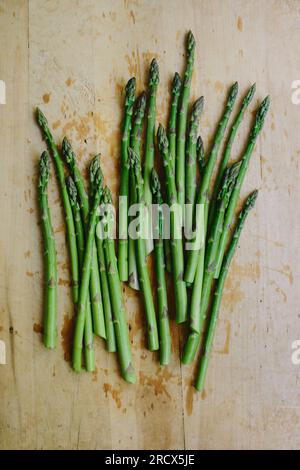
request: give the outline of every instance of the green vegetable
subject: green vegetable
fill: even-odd
[[[74,303],[76,304],[78,300],[78,281],[79,277],[78,260],[74,222],[72,212],[65,181],[64,167],[57,148],[45,117],[41,110],[37,107],[36,112],[36,116],[37,122],[40,127],[46,142],[52,154],[56,168],[56,172],[61,192],[66,220],[68,245],[70,255],[72,284],[72,291]]]
[[[48,202],[47,190],[49,177],[49,155],[47,152],[43,152],[40,159],[40,168],[38,190],[39,188],[39,203],[41,214],[41,224],[43,236],[44,248],[45,274],[45,279],[46,283],[45,292],[43,326],[43,337],[44,345],[48,348],[55,348],[57,340],[57,267],[55,243]]]
[[[173,79],[172,88],[172,97],[170,114],[169,119],[168,138],[169,136],[169,147],[174,173],[175,174],[176,149],[176,125],[179,99],[181,90],[182,82],[181,84],[181,79],[178,73],[176,72]]]
[[[192,229],[193,216],[196,192],[196,179],[197,175],[196,164],[196,158],[197,132],[202,111],[203,110],[204,98],[200,97],[193,105],[189,122],[188,136],[186,148],[186,157],[185,180],[186,187],[185,188],[185,203],[191,207],[186,207],[185,214],[185,226],[189,233]]]
[[[246,95],[243,100],[240,108],[236,117],[235,118],[230,130],[229,134],[222,157],[220,163],[215,183],[214,188],[212,199],[210,203],[209,218],[209,228],[213,220],[216,203],[216,199],[219,191],[221,182],[225,172],[230,156],[232,148],[233,143],[240,125],[244,116],[246,110],[252,100],[256,90],[256,84],[253,84]]]
[[[153,197],[153,202],[158,205],[157,224],[157,231],[158,238],[155,238],[154,243],[155,273],[156,275],[157,291],[158,318],[159,322],[159,341],[160,361],[161,365],[165,365],[169,364],[171,355],[171,340],[168,310],[167,288],[166,285],[165,273],[164,252],[162,236],[163,216],[161,205],[163,201],[161,193],[161,188],[158,176],[155,170],[153,168],[151,176],[151,186]]]
[[[95,179],[94,193],[86,239],[85,251],[82,270],[79,294],[78,310],[75,323],[72,364],[73,362],[73,369],[77,372],[81,371],[82,353],[82,345],[85,322],[86,304],[87,304],[89,289],[89,284],[91,272],[95,231],[98,214],[98,209],[102,193],[102,173],[98,169]]]
[[[170,229],[171,243],[172,265],[172,271],[173,277],[176,312],[176,322],[179,323],[185,322],[187,318],[187,297],[186,286],[183,277],[184,263],[182,239],[176,237],[176,217],[174,211],[170,210]],[[157,138],[159,151],[163,162],[166,180],[166,186],[169,207],[176,203],[177,199],[177,195],[172,163],[172,157],[170,156],[167,136],[165,131],[161,124],[160,124],[158,128]]]
[[[105,258],[103,246],[103,239],[97,236],[97,229],[95,238],[97,249],[101,283],[101,287],[103,306],[105,323],[106,337],[106,347],[109,352],[116,352],[116,345],[112,313],[106,269],[105,264]],[[98,184],[97,180],[98,174],[100,174],[103,182],[103,176],[100,164],[100,157],[98,154],[93,160],[90,166],[90,189],[92,197],[97,190]],[[99,219],[97,216],[97,223]]]
[[[231,242],[223,262],[220,274],[215,291],[210,318],[204,342],[204,351],[202,356],[201,356],[199,368],[196,376],[195,387],[198,391],[204,390],[203,389],[211,350],[219,312],[223,290],[229,267],[237,246],[240,235],[246,219],[249,212],[254,205],[257,197],[258,192],[254,191],[248,198],[239,216],[236,228],[233,235]]]
[[[154,162],[154,144],[155,130],[156,108],[156,95],[159,82],[159,68],[156,59],[154,58],[151,63],[150,67],[149,86],[148,108],[146,133],[144,167],[144,200],[147,208],[151,207],[152,199],[151,185],[150,180]],[[153,245],[152,239],[150,240],[146,239],[146,253],[148,254],[154,248],[150,246]]]
[[[77,245],[79,264],[80,270],[82,270],[85,247],[85,238],[83,225],[81,217],[76,186],[71,176],[69,176],[66,181],[70,202],[72,207],[75,227]],[[88,296],[86,307],[84,331],[84,345],[85,365],[87,371],[94,371],[95,369],[94,351],[93,342],[93,329],[91,308],[90,297]]]
[[[251,130],[246,149],[241,161],[241,167],[237,179],[236,184],[230,199],[229,205],[225,214],[224,227],[220,240],[218,252],[218,255],[214,277],[218,278],[222,264],[230,229],[241,188],[249,163],[256,141],[263,127],[264,121],[270,105],[270,99],[268,95],[263,101],[257,111],[254,124]]]
[[[145,241],[139,232],[136,241],[136,256],[140,288],[143,296],[147,324],[148,346],[151,351],[159,350],[158,332],[157,327],[156,316],[149,274],[147,264],[146,256]],[[134,182],[136,190],[137,204],[140,204],[139,230],[141,233],[142,227],[142,222],[143,218],[141,214],[144,208],[143,179],[142,181],[140,159],[139,155],[130,148],[128,150],[131,168],[135,179]]]
[[[208,212],[209,196],[209,188],[213,170],[217,156],[225,131],[229,119],[235,102],[238,90],[238,85],[236,81],[232,87],[229,94],[224,113],[219,123],[214,139],[214,143],[209,157],[206,163],[199,192],[197,196],[196,204],[203,205],[204,203],[205,221],[204,226],[197,229],[202,231],[199,238],[205,240],[206,234]],[[201,250],[197,249],[189,251],[187,259],[185,274],[184,278],[186,282],[191,283],[194,281],[195,274],[199,258],[199,251],[204,251],[206,246],[202,246]],[[203,253],[200,257],[203,261],[205,255]]]
[[[193,288],[192,293],[190,313],[191,317],[191,322],[190,326],[193,331],[199,334],[199,341],[205,321],[213,279],[214,272],[219,241],[223,228],[224,215],[234,186],[240,165],[240,163],[238,163],[226,170],[223,180],[222,186],[218,196],[218,210],[215,217],[210,235],[207,240],[204,275],[202,280],[203,282],[201,288],[195,282]],[[196,348],[193,352],[185,349],[183,362],[187,364],[187,356],[191,361],[196,352]],[[192,342],[193,346],[195,344],[193,340]]]
[[[177,148],[176,146],[176,182],[178,202],[184,211],[185,195],[185,145],[186,139],[187,117],[191,83],[194,62],[195,44],[195,40],[191,31],[190,31],[187,38],[187,64],[184,77],[180,101],[180,105],[178,115]]]
[[[144,91],[136,100],[135,109],[133,117],[133,121],[130,142],[130,146],[139,156],[141,151],[141,144],[142,124],[144,116],[146,104],[146,95]],[[138,280],[136,260],[135,241],[129,236],[129,285],[134,289],[139,290],[139,284]],[[134,183],[135,180],[132,169],[130,169],[129,183],[130,199],[130,205],[136,204],[136,191]]]
[[[135,97],[136,81],[135,77],[132,77],[125,86],[125,104],[123,124],[123,129],[121,149],[121,165],[120,188],[119,194],[121,199],[119,205],[119,233],[118,256],[118,265],[120,277],[120,280],[125,282],[128,281],[128,210],[129,188],[129,173],[128,150],[130,136],[132,112],[133,112],[133,105]]]
[[[111,302],[117,347],[122,377],[129,383],[135,383],[136,379],[132,361],[128,327],[126,321],[126,315],[122,298],[122,291],[116,259],[114,241],[109,235],[112,230],[112,222],[111,217],[108,216],[104,219],[103,226],[104,235],[103,244],[105,256],[106,269],[109,286]],[[102,202],[109,212],[108,208],[112,203],[111,193],[106,186],[103,191],[103,195]]]
[[[93,251],[90,282],[90,294],[93,319],[93,330],[96,335],[105,339],[106,335],[102,299],[98,264],[96,246],[95,241],[93,244]],[[79,201],[85,234],[87,233],[89,221],[89,211],[90,207],[88,194],[85,189],[84,180],[76,162],[76,156],[72,148],[70,143],[65,136],[62,143],[62,154],[75,183],[78,194]]]

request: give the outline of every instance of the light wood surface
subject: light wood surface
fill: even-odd
[[[0,175],[0,338],[6,345],[6,365],[0,365],[0,447],[31,449],[184,449],[300,448],[300,416],[299,367],[291,362],[292,342],[300,338],[299,305],[299,223],[300,217],[299,166],[300,150],[299,125],[300,107],[291,103],[291,81],[299,79],[299,53],[300,3],[295,0],[197,0],[106,1],[86,0],[1,0],[0,5],[0,79],[6,82],[6,105],[0,105],[1,170]],[[185,335],[172,323],[173,349],[172,364],[166,368],[159,367],[156,355],[145,350],[142,306],[134,292],[126,288],[125,297],[133,344],[134,361],[139,379],[135,386],[129,386],[120,379],[115,358],[107,353],[101,340],[96,341],[97,373],[76,375],[71,369],[68,360],[69,333],[73,311],[70,298],[68,256],[65,245],[65,227],[55,177],[51,178],[50,200],[57,245],[59,268],[59,343],[56,351],[46,351],[41,341],[43,265],[37,203],[37,162],[44,145],[33,117],[34,106],[39,105],[47,116],[58,142],[66,134],[72,139],[83,170],[92,154],[101,151],[106,180],[116,195],[118,181],[120,124],[123,86],[130,76],[136,74],[139,91],[144,87],[149,62],[153,56],[158,58],[161,75],[158,100],[158,121],[166,122],[169,103],[169,85],[174,72],[184,70],[184,34],[193,29],[197,41],[196,64],[192,87],[192,98],[205,95],[205,110],[201,121],[203,138],[207,146],[222,110],[228,87],[238,79],[241,97],[253,81],[257,82],[257,93],[234,147],[235,159],[241,154],[256,104],[268,93],[272,97],[271,110],[253,156],[242,192],[243,197],[254,188],[260,189],[259,199],[242,236],[228,279],[204,394],[198,395],[191,386],[193,368],[180,366],[179,345]]]

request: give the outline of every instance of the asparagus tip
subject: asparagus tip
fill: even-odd
[[[195,39],[193,34],[192,31],[189,31],[187,41],[187,49],[190,54],[195,48]]]
[[[48,124],[47,120],[45,116],[39,107],[36,107],[36,117],[38,124],[42,127],[47,126]]]
[[[180,76],[178,72],[175,72],[172,85],[172,93],[175,94],[175,95],[180,93],[182,83],[181,80]]]
[[[165,129],[164,128],[161,123],[160,125],[159,123],[157,134],[157,136],[159,151],[162,153],[168,149],[168,140]]]
[[[43,189],[44,190],[47,186],[49,178],[49,159],[50,161],[49,155],[47,151],[43,151],[40,158],[40,170],[39,187]]]
[[[63,158],[69,165],[74,166],[75,160],[75,154],[69,141],[65,135],[62,142],[62,144],[61,149]]]
[[[151,62],[150,69],[150,74],[149,85],[152,86],[157,86],[159,82],[159,67],[156,58],[153,58]]]
[[[66,179],[66,183],[69,195],[70,202],[72,206],[75,206],[77,203],[77,189],[74,181],[72,177],[70,176],[69,175]]]
[[[199,117],[202,112],[204,104],[204,97],[202,96],[196,100],[193,105],[192,110],[193,118],[196,119]]]
[[[125,87],[126,103],[126,105],[132,105],[134,99],[136,88],[136,79],[137,78],[134,77],[130,78]]]

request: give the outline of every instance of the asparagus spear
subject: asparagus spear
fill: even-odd
[[[70,202],[72,207],[75,227],[77,245],[79,265],[80,270],[82,270],[85,246],[85,239],[83,225],[81,217],[76,186],[71,176],[69,176],[66,181]],[[87,371],[94,371],[95,367],[93,341],[93,331],[91,305],[89,295],[88,296],[86,307],[84,331],[84,345],[85,365]]]
[[[159,71],[158,64],[155,58],[151,62],[150,68],[149,85],[148,112],[147,119],[145,148],[144,171],[144,199],[146,206],[149,212],[151,206],[152,200],[151,184],[150,182],[151,172],[153,168],[154,160],[154,142],[155,130],[156,108],[156,96],[159,79]],[[153,248],[153,243],[152,238],[147,238],[145,242],[146,250],[146,254],[150,253]]]
[[[175,178],[176,154],[176,126],[178,107],[179,100],[182,83],[179,74],[176,72],[173,79],[172,88],[172,96],[170,113],[168,127],[169,148],[172,161],[172,166]],[[170,241],[167,237],[163,239],[165,257],[166,269],[170,274],[172,270],[171,261],[171,252]]]
[[[133,119],[132,130],[131,134],[130,143],[131,148],[140,156],[141,141],[142,127],[142,123],[145,111],[146,103],[146,95],[144,91],[137,99]],[[137,273],[136,259],[135,246],[134,240],[129,236],[129,285],[134,289],[139,290],[139,285]],[[130,201],[130,205],[135,204],[136,202],[136,192],[134,184],[134,177],[132,169],[130,169],[129,180]]]
[[[210,201],[209,218],[209,227],[213,220],[216,207],[216,199],[220,188],[221,182],[227,166],[230,156],[234,140],[247,108],[252,100],[256,90],[256,84],[254,83],[249,90],[243,100],[240,108],[236,117],[235,118],[230,130],[230,131],[223,154],[220,163],[216,179],[214,186],[214,190],[211,202]]]
[[[173,79],[172,88],[172,97],[170,114],[169,119],[169,127],[168,131],[169,143],[170,154],[172,159],[172,164],[175,175],[176,148],[176,125],[178,106],[180,93],[182,84],[181,79],[178,73],[176,72]]]
[[[241,161],[241,166],[235,187],[230,199],[229,205],[225,214],[224,227],[220,240],[218,252],[218,255],[214,277],[218,279],[229,234],[230,226],[231,226],[241,187],[244,179],[255,144],[263,126],[265,118],[269,108],[270,102],[270,98],[268,95],[263,101],[257,111],[254,124],[251,130],[248,141],[247,147]]]
[[[160,362],[161,365],[166,365],[170,363],[171,349],[171,341],[169,320],[168,313],[168,306],[167,291],[165,275],[164,253],[162,235],[163,215],[160,207],[163,201],[161,193],[161,185],[156,171],[152,168],[151,179],[151,186],[154,204],[158,205],[157,229],[158,237],[154,242],[155,269],[157,284],[157,298],[159,327],[159,340]]]
[[[206,163],[200,188],[197,197],[196,204],[204,204],[205,221],[204,226],[199,228],[203,231],[203,237],[200,235],[200,239],[204,238],[205,241],[207,224],[209,197],[209,189],[211,177],[218,153],[225,131],[231,113],[235,102],[238,90],[237,81],[231,88],[226,105],[224,113],[220,121],[215,135],[214,142],[210,155]],[[195,274],[199,260],[203,268],[204,257],[204,253],[201,254],[199,259],[199,249],[189,251],[188,255],[185,274],[184,278],[186,282],[191,283],[194,281]],[[205,244],[201,249],[201,251],[205,251]],[[201,269],[200,265],[198,269]]]
[[[119,233],[118,256],[118,265],[120,277],[120,280],[125,282],[128,281],[128,208],[129,186],[129,165],[127,152],[129,143],[133,105],[135,97],[136,81],[135,77],[132,77],[125,86],[125,104],[123,124],[123,131],[121,149],[121,166],[120,189],[119,193],[120,197],[119,204]]]
[[[147,324],[148,342],[148,346],[151,351],[159,350],[159,344],[155,308],[152,294],[151,285],[147,264],[146,256],[145,241],[139,232],[136,241],[136,256],[140,288],[143,296]],[[140,204],[139,226],[139,230],[141,233],[143,218],[141,214],[144,208],[143,182],[141,172],[140,157],[130,147],[128,150],[131,169],[133,170],[135,189],[136,187],[137,204]]]
[[[102,191],[102,173],[98,170],[96,177],[95,190],[91,209],[86,241],[85,251],[83,263],[80,287],[79,293],[78,310],[75,323],[73,350],[73,369],[78,372],[81,370],[81,366],[82,344],[85,322],[86,305],[88,300],[89,284],[91,272],[95,231],[98,213],[98,205],[99,207]]]
[[[49,209],[47,191],[49,176],[49,155],[45,150],[40,157],[40,167],[39,182],[38,186],[39,190],[39,202],[41,214],[41,222],[44,246],[45,276],[46,281],[44,307],[43,328],[43,337],[44,345],[48,348],[55,348],[57,340],[57,268],[55,242],[54,238]]]
[[[110,217],[106,217],[103,229],[107,235],[103,240],[103,245],[105,256],[106,269],[110,293],[111,302],[117,347],[122,377],[129,383],[135,383],[136,379],[132,361],[128,327],[126,321],[126,315],[123,303],[121,284],[119,276],[115,251],[114,240],[108,235],[111,231],[111,226],[112,222]],[[105,206],[113,204],[112,203],[111,193],[106,186],[103,191],[103,196],[102,201]]]
[[[187,116],[188,107],[192,75],[194,62],[195,44],[195,40],[191,31],[189,31],[187,39],[187,64],[184,77],[180,101],[180,107],[178,117],[177,148],[176,146],[176,182],[178,202],[181,205],[183,214],[185,199],[185,144],[186,138]]]
[[[201,114],[203,109],[204,98],[202,97],[195,101],[193,105],[190,117],[187,142],[186,149],[186,157],[185,180],[186,187],[185,188],[185,203],[191,207],[186,207],[185,220],[185,225],[188,231],[192,231],[193,212],[195,200],[196,192],[196,153],[197,135],[197,131],[199,124]]]
[[[213,280],[216,259],[220,236],[223,229],[224,214],[228,205],[230,196],[232,192],[240,166],[240,162],[232,166],[225,171],[222,186],[219,192],[218,199],[218,210],[215,217],[210,235],[207,240],[207,244],[205,258],[205,267],[202,288],[199,295],[198,285],[194,284],[192,294],[190,314],[191,316],[191,329],[201,335],[209,300],[209,296]]]
[[[235,252],[241,232],[248,214],[251,209],[254,205],[257,197],[258,192],[254,191],[248,198],[239,216],[237,224],[229,248],[223,261],[219,279],[218,280],[214,296],[210,318],[204,342],[204,354],[201,356],[199,368],[196,376],[195,387],[198,391],[203,390],[208,365],[209,357],[212,347],[213,340],[221,302],[222,294],[225,282],[230,264]]]
[[[106,270],[105,265],[105,260],[103,248],[103,242],[102,238],[97,236],[97,229],[96,231],[96,237],[95,235],[97,249],[100,274],[102,296],[106,335],[106,347],[109,352],[116,352],[116,347],[115,338],[113,322],[109,292]],[[89,171],[90,185],[90,190],[92,198],[98,187],[98,183],[97,179],[99,174],[101,174],[101,178],[103,182],[103,174],[100,165],[100,160],[99,155],[96,155],[91,163]],[[97,219],[98,222],[98,216]]]
[[[176,322],[179,323],[186,321],[187,317],[187,297],[186,286],[183,277],[184,264],[182,240],[175,237],[176,217],[174,211],[170,210],[170,227],[171,243],[172,265],[176,310]],[[167,189],[168,203],[171,206],[175,205],[177,200],[177,195],[174,175],[172,163],[172,157],[170,156],[167,136],[165,131],[161,124],[160,124],[158,128],[157,138],[159,151],[162,158],[165,172]]]
[[[68,246],[70,255],[71,267],[72,291],[74,303],[76,304],[78,300],[78,281],[79,275],[77,250],[75,232],[74,222],[66,185],[63,164],[59,154],[58,150],[51,133],[46,118],[40,109],[36,107],[36,116],[37,122],[40,127],[45,140],[52,154],[56,168],[56,172],[60,187],[63,203],[66,221],[67,229]]]
[[[90,289],[91,305],[93,317],[93,330],[96,335],[105,339],[106,337],[104,316],[100,281],[96,247],[95,242],[93,242],[93,251],[91,271],[90,282]],[[65,136],[62,143],[62,154],[72,176],[76,186],[79,198],[79,203],[81,211],[85,234],[87,234],[89,219],[89,198],[85,188],[84,180],[76,162],[76,156],[68,139]]]
[[[205,165],[206,164],[205,160],[204,145],[201,136],[199,135],[197,139],[196,148],[196,153],[197,159],[199,166],[201,176],[204,171]]]

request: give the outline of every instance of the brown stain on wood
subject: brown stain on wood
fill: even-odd
[[[43,333],[43,327],[42,325],[38,323],[34,323],[33,326],[33,330],[35,333],[39,333],[39,334]]]
[[[237,28],[241,33],[243,30],[243,21],[241,17],[239,16],[238,15],[237,22]]]
[[[61,126],[61,122],[62,121],[58,120],[54,122],[53,121],[52,128],[53,126],[53,130],[55,130]]]
[[[92,380],[93,382],[97,382],[98,380],[97,375],[98,377],[98,370],[96,366],[95,369],[92,373]]]
[[[193,412],[193,402],[195,390],[191,384],[188,388],[186,396],[186,411],[188,416],[191,416]]]
[[[68,78],[65,82],[65,83],[69,88],[74,82],[74,80],[70,78]]]
[[[288,298],[286,293],[284,291],[274,280],[270,280],[269,284],[273,287],[275,292],[281,296],[284,303],[286,303]]]
[[[205,390],[204,388],[201,393],[201,399],[204,400],[206,399],[207,395],[206,391]]]
[[[224,88],[224,86],[220,81],[216,81],[215,84],[215,86],[214,87],[216,92],[222,92]]]
[[[24,256],[25,258],[29,258],[31,255],[31,251],[30,250],[26,250],[28,251],[24,252]]]
[[[71,285],[71,281],[67,279],[65,279],[59,278],[58,281],[58,285],[61,286],[66,286],[70,287]]]
[[[231,325],[229,321],[226,321],[226,333],[225,342],[223,348],[219,350],[216,350],[216,353],[221,354],[225,354],[223,355],[229,354],[229,349],[231,333]]]
[[[45,93],[42,97],[44,103],[47,104],[49,103],[50,99],[51,93]]]
[[[113,399],[114,400],[117,407],[119,409],[121,408],[122,404],[120,396],[120,390],[113,388],[111,384],[108,383],[104,383],[103,385],[103,389],[106,397],[107,399],[109,393]]]
[[[259,263],[248,263],[241,265],[237,264],[237,262],[233,261],[229,273],[228,277],[226,281],[226,286],[224,290],[222,301],[223,306],[230,311],[234,311],[238,303],[240,303],[246,296],[241,287],[242,281],[246,279],[256,282],[260,277],[261,273]]]
[[[69,317],[67,313],[66,315],[65,313],[63,321],[63,326],[61,330],[61,343],[64,353],[64,360],[70,363],[71,357],[72,343],[73,339],[74,321],[74,317]]]
[[[146,375],[144,372],[140,371],[139,376],[140,380],[140,384],[144,386],[148,386],[153,388],[155,395],[155,396],[162,395],[166,395],[167,398],[171,398],[171,397],[164,383],[163,382],[163,376],[158,376],[154,377]]]

